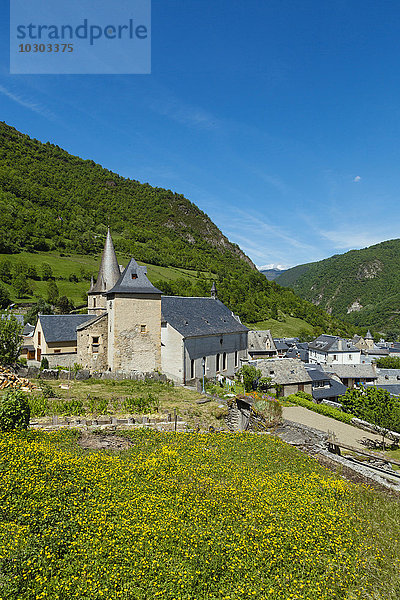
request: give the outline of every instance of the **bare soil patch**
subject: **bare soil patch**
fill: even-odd
[[[86,449],[97,450],[105,449],[119,451],[128,449],[134,445],[129,439],[119,436],[108,434],[100,434],[82,433],[77,443],[81,447]]]

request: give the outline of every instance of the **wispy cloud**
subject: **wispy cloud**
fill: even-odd
[[[360,182],[362,178],[360,178],[362,177],[358,175],[354,177],[353,182],[357,182],[356,183]]]
[[[39,103],[35,102],[20,95],[12,91],[1,85],[0,86],[0,93],[2,94],[19,105],[44,117],[50,120],[54,120],[55,116],[52,112],[45,107]]]
[[[334,244],[334,248],[342,250],[347,249],[353,249],[367,247],[378,243],[384,240],[396,237],[396,233],[394,236],[387,232],[375,232],[372,230],[368,232],[367,228],[363,231],[356,231],[349,229],[338,229],[327,231],[320,230],[320,235]]]
[[[210,130],[218,128],[218,119],[211,114],[200,107],[191,105],[184,102],[171,94],[152,101],[150,106],[154,111],[171,119],[181,124],[191,127],[201,128]]]

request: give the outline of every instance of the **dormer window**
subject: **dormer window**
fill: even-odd
[[[136,273],[132,273],[131,276],[132,280],[138,279],[136,278],[138,277]]]

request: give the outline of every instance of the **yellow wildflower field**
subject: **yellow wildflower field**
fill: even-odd
[[[323,469],[312,459],[268,435],[240,434],[178,434],[139,430],[128,434],[133,444],[129,450],[119,453],[83,450],[76,445],[76,432],[63,430],[52,433],[30,432],[2,434],[0,438],[1,481],[0,496],[0,600],[96,600],[113,599],[214,600],[269,599],[291,600],[377,598],[395,598],[399,590],[395,574],[398,568],[397,558],[386,555],[397,545],[392,535],[386,544],[375,539],[376,532],[370,523],[378,494],[353,485]],[[391,524],[398,507],[397,500],[379,497],[378,502],[388,507]]]

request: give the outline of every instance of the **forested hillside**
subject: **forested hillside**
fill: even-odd
[[[386,332],[400,334],[400,239],[391,240],[360,250],[353,250],[341,255],[336,255],[322,261],[298,266],[289,270],[276,279],[280,285],[291,287],[297,294],[330,312],[334,316],[345,319],[354,325],[374,328]]]
[[[45,263],[48,254],[67,261],[77,254],[90,256],[98,262],[108,223],[111,229],[117,253],[127,257],[133,255],[137,260],[164,267],[172,266],[190,270],[197,275],[159,283],[166,293],[189,295],[208,294],[211,280],[217,280],[219,297],[247,323],[270,319],[283,320],[286,315],[302,319],[318,331],[336,332],[348,330],[340,321],[330,318],[325,312],[266,279],[236,244],[232,244],[200,209],[182,195],[122,177],[89,160],[83,160],[48,142],[44,144],[21,133],[4,123],[0,123],[0,253],[15,257],[24,251],[23,261],[0,259],[0,279],[4,282],[3,306],[7,304],[7,296],[12,299],[29,299],[43,295],[43,281],[54,290],[51,277],[42,275],[42,267],[33,271],[29,255],[42,257],[34,263]],[[85,280],[91,274],[97,274],[94,268],[92,273],[85,272],[80,276]],[[60,266],[60,282],[64,275]]]

